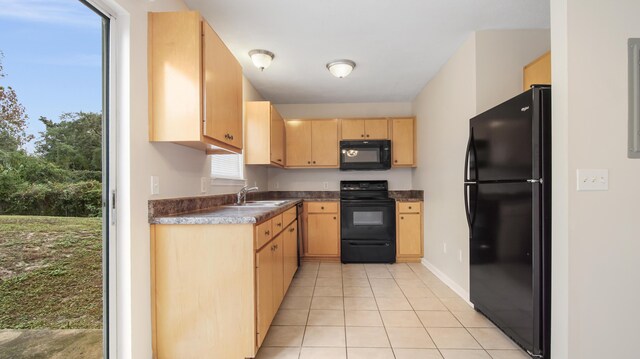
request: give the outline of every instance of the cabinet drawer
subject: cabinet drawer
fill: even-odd
[[[398,205],[398,209],[399,213],[420,213],[421,202],[399,202]]]
[[[259,249],[273,238],[272,224],[272,220],[268,220],[260,224],[255,227],[255,231],[256,249]]]
[[[282,231],[284,227],[283,222],[283,214],[278,214],[280,215],[275,216],[271,219],[273,235],[272,237],[274,237]]]
[[[336,202],[311,202],[309,203],[308,204],[308,213],[337,213],[338,211],[338,203]]]
[[[288,225],[296,219],[297,215],[297,209],[296,211],[297,206],[294,206],[286,211],[282,214],[283,218],[283,226],[287,226]]]

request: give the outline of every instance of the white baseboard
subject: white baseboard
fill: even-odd
[[[469,297],[470,299],[469,293],[465,290],[448,276],[431,263],[424,258],[420,262],[435,275],[451,289],[470,305],[471,307],[475,306],[470,302]]]

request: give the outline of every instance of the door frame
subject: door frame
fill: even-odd
[[[102,84],[103,88],[102,111],[102,182],[103,186],[102,195],[103,221],[102,225],[103,249],[102,260],[103,282],[103,352],[104,358],[110,359],[117,357],[116,312],[116,290],[117,268],[116,255],[117,251],[116,228],[117,199],[116,194],[116,162],[117,156],[116,135],[117,131],[116,104],[116,58],[117,20],[114,12],[100,0],[78,0],[103,19],[102,30]]]

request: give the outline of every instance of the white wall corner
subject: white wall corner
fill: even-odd
[[[422,258],[421,263],[458,295],[464,300],[473,308],[475,307],[470,301],[470,297],[469,293],[452,279],[434,265],[427,260],[428,259]]]

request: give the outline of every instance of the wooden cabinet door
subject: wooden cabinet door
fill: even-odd
[[[149,79],[149,141],[200,141],[202,118],[201,96],[203,88],[201,84],[202,59],[201,18],[197,12],[162,12],[158,13],[149,13],[148,53]]]
[[[399,256],[416,256],[418,257],[422,255],[421,214],[417,213],[400,213],[398,216],[399,219],[398,224],[398,247],[397,251]]]
[[[284,262],[283,266],[284,278],[284,293],[288,288],[298,267],[297,256],[298,251],[297,246],[297,241],[298,233],[296,220],[283,232],[283,252]]]
[[[290,120],[285,122],[286,160],[286,165],[290,167],[296,167],[311,166],[311,148],[312,128],[311,121]]]
[[[284,291],[283,252],[284,248],[283,241],[283,235],[278,235],[273,241],[271,245],[273,246],[272,259],[272,283],[273,305],[273,310],[274,316],[277,311],[281,303],[284,296]]]
[[[364,120],[358,119],[345,119],[341,121],[341,140],[361,140],[365,138],[365,127]]]
[[[337,120],[312,120],[312,133],[311,131],[312,138],[311,142],[312,146],[312,165],[317,166],[338,166],[338,155],[339,149]]]
[[[409,118],[407,119],[392,119],[392,146],[393,166],[402,166],[409,167],[415,165],[414,150],[415,152],[414,143],[414,118]]]
[[[272,245],[267,245],[256,253],[256,277],[257,323],[257,336],[258,346],[260,346],[267,334],[268,329],[275,314],[273,298],[273,279],[272,262],[273,254]]]
[[[280,166],[284,166],[285,162],[284,151],[284,139],[285,137],[284,120],[274,106],[271,106],[271,116],[270,137],[271,141],[270,148],[270,160],[271,162]]]
[[[307,241],[308,247],[307,254],[313,256],[339,256],[339,227],[338,214],[310,213],[307,219]]]
[[[544,54],[524,67],[523,72],[523,91],[526,91],[530,89],[531,85],[538,84],[551,84],[551,55],[550,51]]]
[[[365,129],[365,139],[380,140],[388,139],[388,121],[385,119],[372,119],[364,121]]]
[[[217,35],[207,23],[202,22],[203,32],[202,44],[203,48],[204,88],[203,98],[204,102],[204,114],[203,135],[240,149],[242,148],[242,71],[240,65]]]

